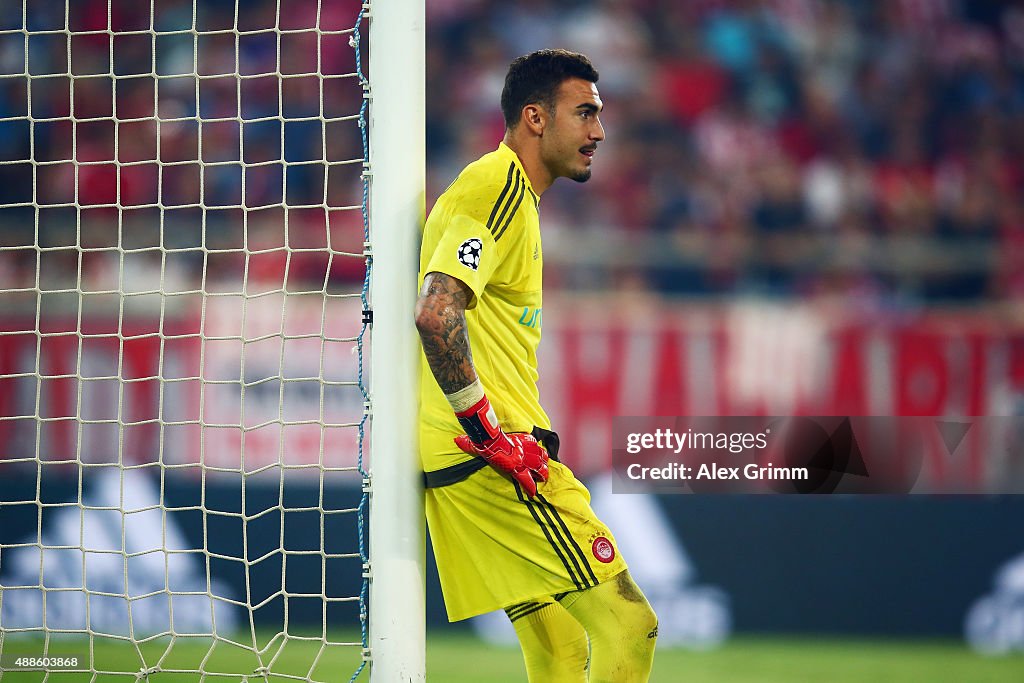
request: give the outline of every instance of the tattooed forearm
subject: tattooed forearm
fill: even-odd
[[[473,364],[464,312],[470,300],[471,292],[465,284],[455,278],[439,273],[430,273],[426,276],[416,307],[416,323],[428,363],[436,380],[445,394],[450,394],[469,385],[477,379]]]

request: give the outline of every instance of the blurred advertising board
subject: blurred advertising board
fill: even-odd
[[[584,475],[606,470],[611,466],[613,421],[615,417],[682,416],[944,416],[951,419],[974,416],[1011,416],[1024,414],[1024,332],[998,322],[995,316],[942,312],[905,316],[855,314],[806,306],[737,303],[729,306],[673,306],[660,302],[619,306],[607,303],[547,306],[541,356],[541,396],[555,430],[560,434],[564,459]],[[961,467],[978,467],[996,436],[983,429],[970,429],[957,448]],[[925,476],[943,476],[955,470],[927,471]]]
[[[306,467],[314,478],[320,468],[354,467],[365,400],[359,383],[357,338],[361,328],[361,306],[358,299],[315,296],[289,296],[273,293],[247,299],[233,295],[208,296],[202,308],[164,318],[138,313],[118,321],[117,311],[78,322],[72,314],[43,318],[37,323],[30,317],[0,317],[0,459],[32,458],[37,451],[45,461],[156,463],[182,467],[202,463],[214,471],[255,473],[279,465]]]
[[[0,316],[0,458],[32,457],[37,443],[46,460],[116,461],[120,443],[125,458],[165,463],[254,471],[280,463],[301,468],[353,466],[365,400],[358,383],[356,342],[361,320],[359,300],[315,297],[268,295],[242,301],[238,296],[210,296],[203,314],[198,310],[161,321],[141,315],[83,320],[80,337],[73,315],[39,321],[40,336],[31,317]],[[613,421],[615,417],[670,416],[1010,416],[1024,414],[1024,333],[983,314],[939,312],[910,316],[843,313],[814,307],[740,303],[722,306],[632,302],[623,306],[574,300],[548,303],[540,352],[542,401],[563,444],[562,455],[583,477],[607,470],[611,466]],[[995,436],[985,429],[970,429],[958,445],[956,464],[933,458],[927,477],[959,476],[955,467],[982,468]]]

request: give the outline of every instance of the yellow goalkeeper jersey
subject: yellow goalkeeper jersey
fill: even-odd
[[[439,198],[425,224],[420,257],[419,284],[427,273],[439,272],[463,281],[475,294],[465,313],[474,365],[502,428],[507,432],[529,432],[536,426],[549,430],[550,423],[539,402],[536,350],[541,339],[542,303],[542,253],[538,211],[539,201],[515,152],[501,142],[499,148],[469,165]],[[421,351],[420,446],[423,471],[432,472],[473,458],[455,447],[453,438],[463,432]]]

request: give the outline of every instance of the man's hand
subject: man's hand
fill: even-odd
[[[467,434],[455,438],[455,442],[461,450],[484,459],[494,468],[520,484],[530,498],[537,494],[537,483],[547,481],[548,477],[548,455],[532,435],[521,433],[506,434],[500,431],[500,435],[487,445],[476,445]]]
[[[482,458],[497,470],[519,483],[531,498],[537,493],[537,482],[547,481],[548,475],[547,454],[532,435],[520,433],[507,434],[501,430],[489,401],[485,395],[468,409],[456,413],[458,420],[467,433],[455,438],[455,443],[462,451]]]

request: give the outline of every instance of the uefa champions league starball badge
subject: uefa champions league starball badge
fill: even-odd
[[[478,269],[483,246],[482,241],[478,238],[471,238],[466,240],[459,246],[458,253],[458,259],[460,263],[474,271]]]

